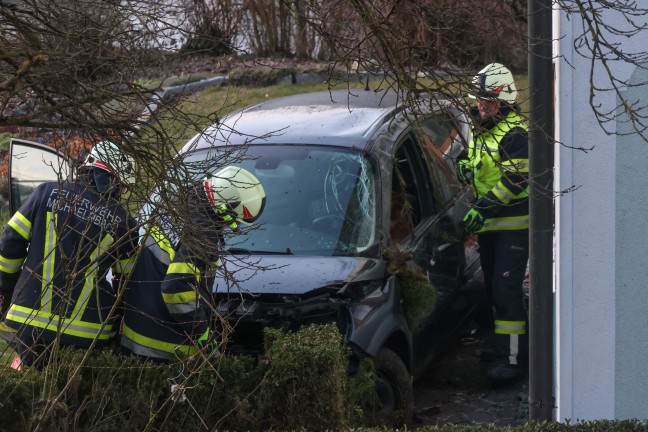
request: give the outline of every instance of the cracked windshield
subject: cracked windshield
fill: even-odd
[[[268,253],[301,255],[340,256],[354,256],[367,250],[376,240],[377,225],[376,184],[376,174],[372,165],[363,153],[328,147],[287,145],[267,147],[253,145],[237,151],[225,147],[227,154],[219,149],[193,153],[184,160],[191,171],[204,171],[205,160],[210,164],[231,164],[245,168],[257,176],[266,191],[266,208],[251,230],[244,229],[240,235],[227,236],[227,250],[233,253]]]

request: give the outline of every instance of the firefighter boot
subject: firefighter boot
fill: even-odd
[[[489,367],[486,374],[488,378],[498,383],[504,383],[516,381],[525,375],[528,344],[528,339],[526,334],[496,334],[495,339],[495,361]]]

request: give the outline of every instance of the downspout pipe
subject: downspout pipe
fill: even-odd
[[[529,236],[530,242],[529,259],[530,285],[529,310],[529,421],[551,421],[554,404],[553,389],[553,324],[554,320],[553,295],[553,170],[554,166],[553,109],[552,30],[552,0],[528,0],[528,23],[529,55],[528,53],[530,110],[529,117],[529,211],[530,221]]]

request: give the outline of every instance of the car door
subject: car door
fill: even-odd
[[[71,160],[63,155],[55,149],[47,145],[20,139],[12,138],[10,142],[9,173],[9,204],[11,216],[17,210],[39,184],[49,181],[60,181],[66,179],[70,176],[72,168]]]
[[[427,309],[414,312],[419,319],[414,323],[410,322],[412,341],[414,376],[418,373],[424,366],[433,351],[453,329],[454,323],[449,320],[452,304],[457,292],[460,272],[463,266],[463,242],[459,231],[449,214],[450,207],[444,200],[440,185],[435,185],[432,179],[439,179],[431,174],[428,160],[424,153],[421,143],[413,133],[409,133],[401,141],[396,149],[394,167],[392,175],[392,200],[390,233],[392,241],[411,255],[410,264],[426,276],[434,290],[435,300],[432,305],[423,301],[415,302],[414,307],[420,308],[425,304]]]

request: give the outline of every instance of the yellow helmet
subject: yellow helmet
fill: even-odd
[[[510,70],[500,63],[491,63],[486,66],[476,74],[472,81],[473,93],[468,95],[470,98],[491,99],[496,99],[511,104],[515,103],[519,96],[518,92],[515,85],[513,76]]]
[[[80,172],[83,171],[90,173],[93,179],[93,183],[97,191],[101,193],[115,193],[119,194],[123,186],[132,186],[135,182],[135,162],[134,158],[124,153],[112,141],[100,141],[94,145],[82,164],[79,168]]]
[[[218,214],[225,205],[228,211],[232,213],[236,220],[248,225],[256,221],[263,211],[266,197],[264,189],[257,177],[248,171],[242,168],[233,166],[228,166],[213,174],[208,174],[203,181],[203,188],[209,202]]]

